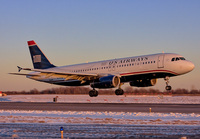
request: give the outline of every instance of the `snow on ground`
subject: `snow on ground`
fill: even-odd
[[[187,114],[179,113],[157,113],[127,112],[109,112],[79,111],[40,111],[36,110],[32,111],[8,110],[0,110],[0,138],[49,138],[60,138],[59,127],[64,126],[64,137],[67,138],[177,138],[185,137],[192,138],[200,138],[200,114],[194,113]],[[86,95],[10,95],[12,96],[0,97],[0,101],[15,102],[52,102],[54,97],[58,96],[58,102],[71,103],[143,103],[188,104],[200,104],[200,96],[120,96],[100,95],[94,99]]]
[[[176,104],[200,104],[200,96],[163,96],[165,95],[152,96],[142,95],[144,96],[136,95],[125,95],[121,96],[107,95],[100,95],[97,97],[92,97],[92,98],[87,95],[59,95],[53,94],[55,95],[10,95],[2,97],[0,97],[0,101],[17,102],[53,102],[53,97],[54,99],[57,95],[58,96],[57,100],[58,102],[75,103],[160,103],[167,104],[171,103]]]
[[[104,112],[82,111],[70,111],[66,112],[60,111],[30,111],[8,110],[0,110],[0,123],[40,123],[67,124],[113,124],[134,125],[196,125],[200,126],[200,114],[196,114],[192,113],[191,114],[173,113],[144,113],[138,112],[140,113],[133,112],[135,113],[129,112]]]
[[[200,125],[200,114],[190,113],[192,114],[172,113],[144,113],[138,112],[140,113],[122,112],[104,112],[82,111],[69,111],[65,112],[61,111],[28,111],[6,110],[0,110],[0,123],[63,123],[70,124],[68,123],[75,124],[77,123],[82,124],[111,124],[144,125]],[[75,103],[159,103],[192,104],[200,104],[200,96],[123,96],[101,95],[97,97],[92,98],[87,95],[9,95],[11,96],[0,97],[0,101],[15,102],[52,102],[54,97],[58,96],[58,102]]]

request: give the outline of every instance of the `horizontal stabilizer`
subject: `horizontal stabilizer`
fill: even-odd
[[[29,76],[39,76],[37,75],[29,74],[17,73],[10,73],[8,74],[16,75]]]

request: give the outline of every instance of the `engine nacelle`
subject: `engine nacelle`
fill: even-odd
[[[157,83],[157,79],[146,79],[144,80],[138,80],[130,82],[130,86],[142,87],[146,87],[153,86]]]
[[[94,88],[112,88],[117,87],[120,83],[120,78],[118,76],[112,75],[108,75],[110,76],[107,76],[99,78],[99,81],[97,81],[93,83],[91,83],[91,87]]]

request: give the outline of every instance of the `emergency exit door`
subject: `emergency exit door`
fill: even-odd
[[[160,55],[159,57],[158,55],[158,68],[164,68],[164,55]]]

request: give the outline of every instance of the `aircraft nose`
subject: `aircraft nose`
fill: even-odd
[[[180,66],[180,72],[181,70],[180,74],[184,74],[189,72],[193,70],[195,68],[194,64],[190,61],[187,61],[183,62]]]
[[[188,67],[191,72],[195,67],[195,66],[191,61],[189,65],[188,63]]]

